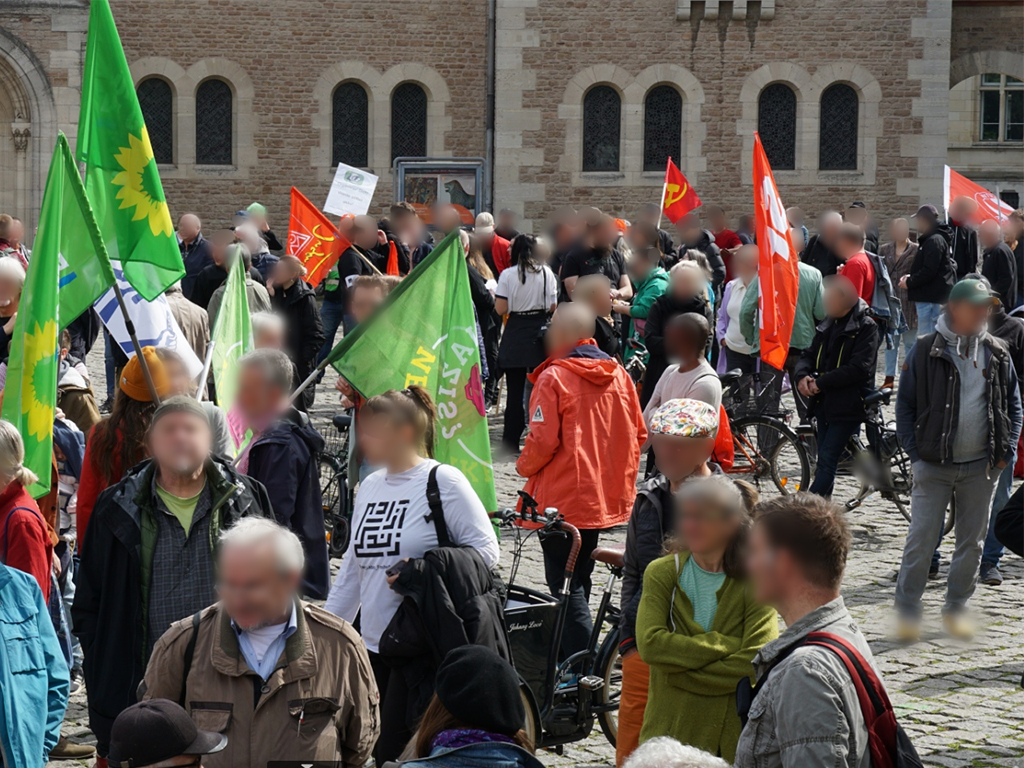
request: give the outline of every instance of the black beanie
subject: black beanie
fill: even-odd
[[[467,645],[455,649],[448,653],[436,673],[435,690],[439,700],[454,717],[466,726],[504,735],[512,736],[524,727],[526,714],[519,688],[519,679],[513,667],[489,648],[475,645]]]

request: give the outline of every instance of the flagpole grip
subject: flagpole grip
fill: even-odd
[[[152,401],[158,407],[160,403],[160,399],[155,387],[153,379],[136,334],[135,326],[128,312],[118,281],[115,280],[113,287],[120,311],[125,322],[126,329],[130,337],[136,356],[139,361],[147,387],[150,393]]]
[[[205,398],[208,387],[207,386],[208,378],[212,362],[212,357],[216,341],[212,338],[208,343],[203,369],[198,380],[199,383],[197,388],[196,397],[197,401],[202,402]]]

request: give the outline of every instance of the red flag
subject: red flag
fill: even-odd
[[[753,183],[756,225],[756,238],[759,249],[759,262],[760,354],[762,360],[777,369],[783,369],[788,352],[795,314],[799,281],[798,260],[791,238],[789,224],[775,184],[772,172],[759,137],[755,131],[753,163]]]
[[[398,260],[397,246],[393,240],[389,240],[389,252],[386,267],[386,275],[392,276],[396,276],[400,275]]]
[[[956,197],[963,196],[974,199],[978,203],[978,207],[975,224],[987,219],[1003,221],[1014,209],[995,194],[977,184],[949,167],[945,165],[944,192],[944,203],[947,213],[951,203]]]
[[[662,206],[664,213],[673,224],[688,213],[701,205],[701,201],[680,170],[669,157],[667,164],[663,192]]]
[[[304,280],[315,287],[327,274],[350,244],[337,230],[327,217],[293,186],[291,192],[291,204],[287,253],[299,259],[308,270]]]

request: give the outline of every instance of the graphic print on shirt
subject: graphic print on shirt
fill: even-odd
[[[409,499],[396,501],[369,502],[357,530],[354,545],[354,552],[357,557],[368,558],[397,556],[401,554],[400,539],[406,511],[409,505]]]

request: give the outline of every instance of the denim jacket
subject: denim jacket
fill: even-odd
[[[8,768],[43,768],[48,761],[49,752],[57,743],[69,693],[69,670],[61,650],[42,594],[35,580],[27,574],[0,564],[0,690],[5,692],[0,706],[0,764]]]
[[[771,671],[767,681],[753,702],[737,747],[735,768],[780,768],[784,766],[828,766],[832,768],[871,768],[868,735],[853,681],[839,657],[832,651],[818,646],[804,645],[794,651]],[[794,623],[777,639],[765,645],[752,662],[759,680],[781,653],[813,632],[822,631],[836,634],[851,642],[873,667],[874,661],[867,643],[846,608],[841,596],[813,611]]]
[[[535,757],[516,745],[504,743],[489,742],[468,745],[452,749],[435,746],[429,757],[401,763],[388,765],[399,765],[403,768],[543,768],[543,764]]]

